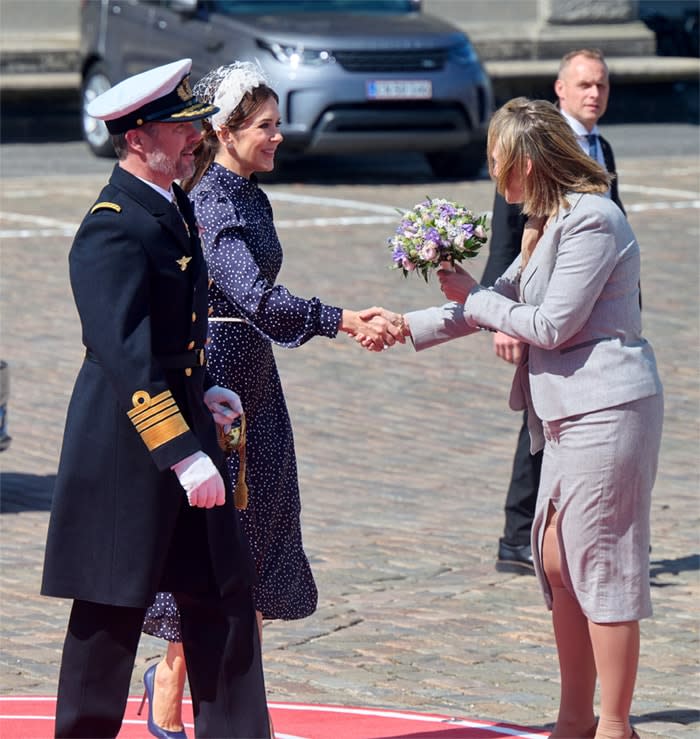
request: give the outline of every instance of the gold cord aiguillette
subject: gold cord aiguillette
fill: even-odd
[[[240,425],[232,427],[228,432],[224,432],[222,428],[217,425],[220,446],[227,455],[237,452],[239,456],[239,466],[238,475],[234,492],[234,502],[237,509],[246,509],[248,505],[248,488],[246,480],[246,422],[245,413],[240,416]]]

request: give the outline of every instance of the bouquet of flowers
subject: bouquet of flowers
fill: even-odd
[[[469,210],[453,202],[443,199],[427,199],[403,214],[394,236],[387,240],[392,251],[393,268],[402,270],[405,278],[411,271],[418,271],[427,283],[430,270],[450,267],[454,264],[477,255],[480,248],[487,241],[486,228],[486,215],[476,216]]]

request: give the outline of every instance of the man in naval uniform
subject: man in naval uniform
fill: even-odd
[[[60,669],[55,732],[57,737],[115,737],[120,730],[145,611],[158,591],[172,591],[179,605],[197,737],[269,737],[268,717],[251,585],[254,575],[250,554],[238,521],[215,424],[228,424],[242,411],[237,394],[213,385],[206,370],[207,274],[192,208],[175,181],[192,174],[194,149],[201,135],[193,122],[217,111],[215,107],[197,102],[189,86],[190,59],[183,59],[129,78],[93,100],[87,112],[106,122],[119,158],[110,179],[80,225],[69,256],[70,277],[86,351],[69,407],[47,539],[42,594],[73,600]]]

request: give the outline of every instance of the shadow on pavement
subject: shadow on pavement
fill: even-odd
[[[0,474],[0,514],[9,513],[16,513],[28,511],[49,511],[51,507],[52,496],[56,475],[40,475],[7,472]]]
[[[683,572],[700,570],[700,554],[696,553],[674,559],[668,559],[652,561],[650,568],[650,577],[652,580],[652,586],[656,585],[661,587],[661,584],[653,582],[654,578],[665,574],[677,575]]]
[[[646,713],[629,717],[633,726],[638,726],[645,723],[673,723],[686,726],[700,722],[700,710],[689,708],[679,708],[672,710]]]
[[[78,91],[67,93],[62,90],[43,90],[40,95],[19,91],[8,90],[3,92],[0,110],[0,144],[78,141],[82,139],[80,112],[80,96]]]

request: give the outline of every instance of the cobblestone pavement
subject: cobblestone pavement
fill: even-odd
[[[277,351],[296,437],[302,486],[304,537],[321,592],[318,612],[304,621],[266,625],[264,647],[268,691],[272,700],[401,708],[509,721],[537,727],[553,722],[558,698],[558,671],[549,618],[533,579],[496,573],[493,561],[503,522],[502,508],[519,419],[506,408],[511,369],[493,356],[489,336],[481,335],[418,354],[407,346],[379,354],[364,353],[344,335],[333,341],[318,338],[296,351]],[[51,172],[42,177],[16,177],[2,182],[2,356],[11,364],[10,449],[2,454],[0,694],[53,694],[69,603],[38,596],[45,532],[66,407],[83,351],[67,279],[66,258],[74,230],[106,176]],[[666,392],[666,419],[659,474],[653,501],[653,546],[651,572],[655,615],[642,625],[642,655],[632,714],[642,737],[700,736],[698,667],[699,539],[699,227],[698,158],[674,156],[662,159],[624,157],[618,164],[630,220],[642,244],[645,334],[655,346]],[[454,198],[478,211],[491,209],[491,182],[437,183],[424,174],[405,176],[358,171],[355,185],[330,177],[285,178],[267,185],[286,255],[281,280],[294,292],[355,309],[377,303],[401,311],[437,303],[441,297],[437,286],[389,272],[385,241],[397,220],[393,207],[411,206],[427,194]],[[143,638],[131,690],[138,694],[143,665],[162,654],[163,642]],[[479,275],[486,259],[482,254],[473,266]]]

